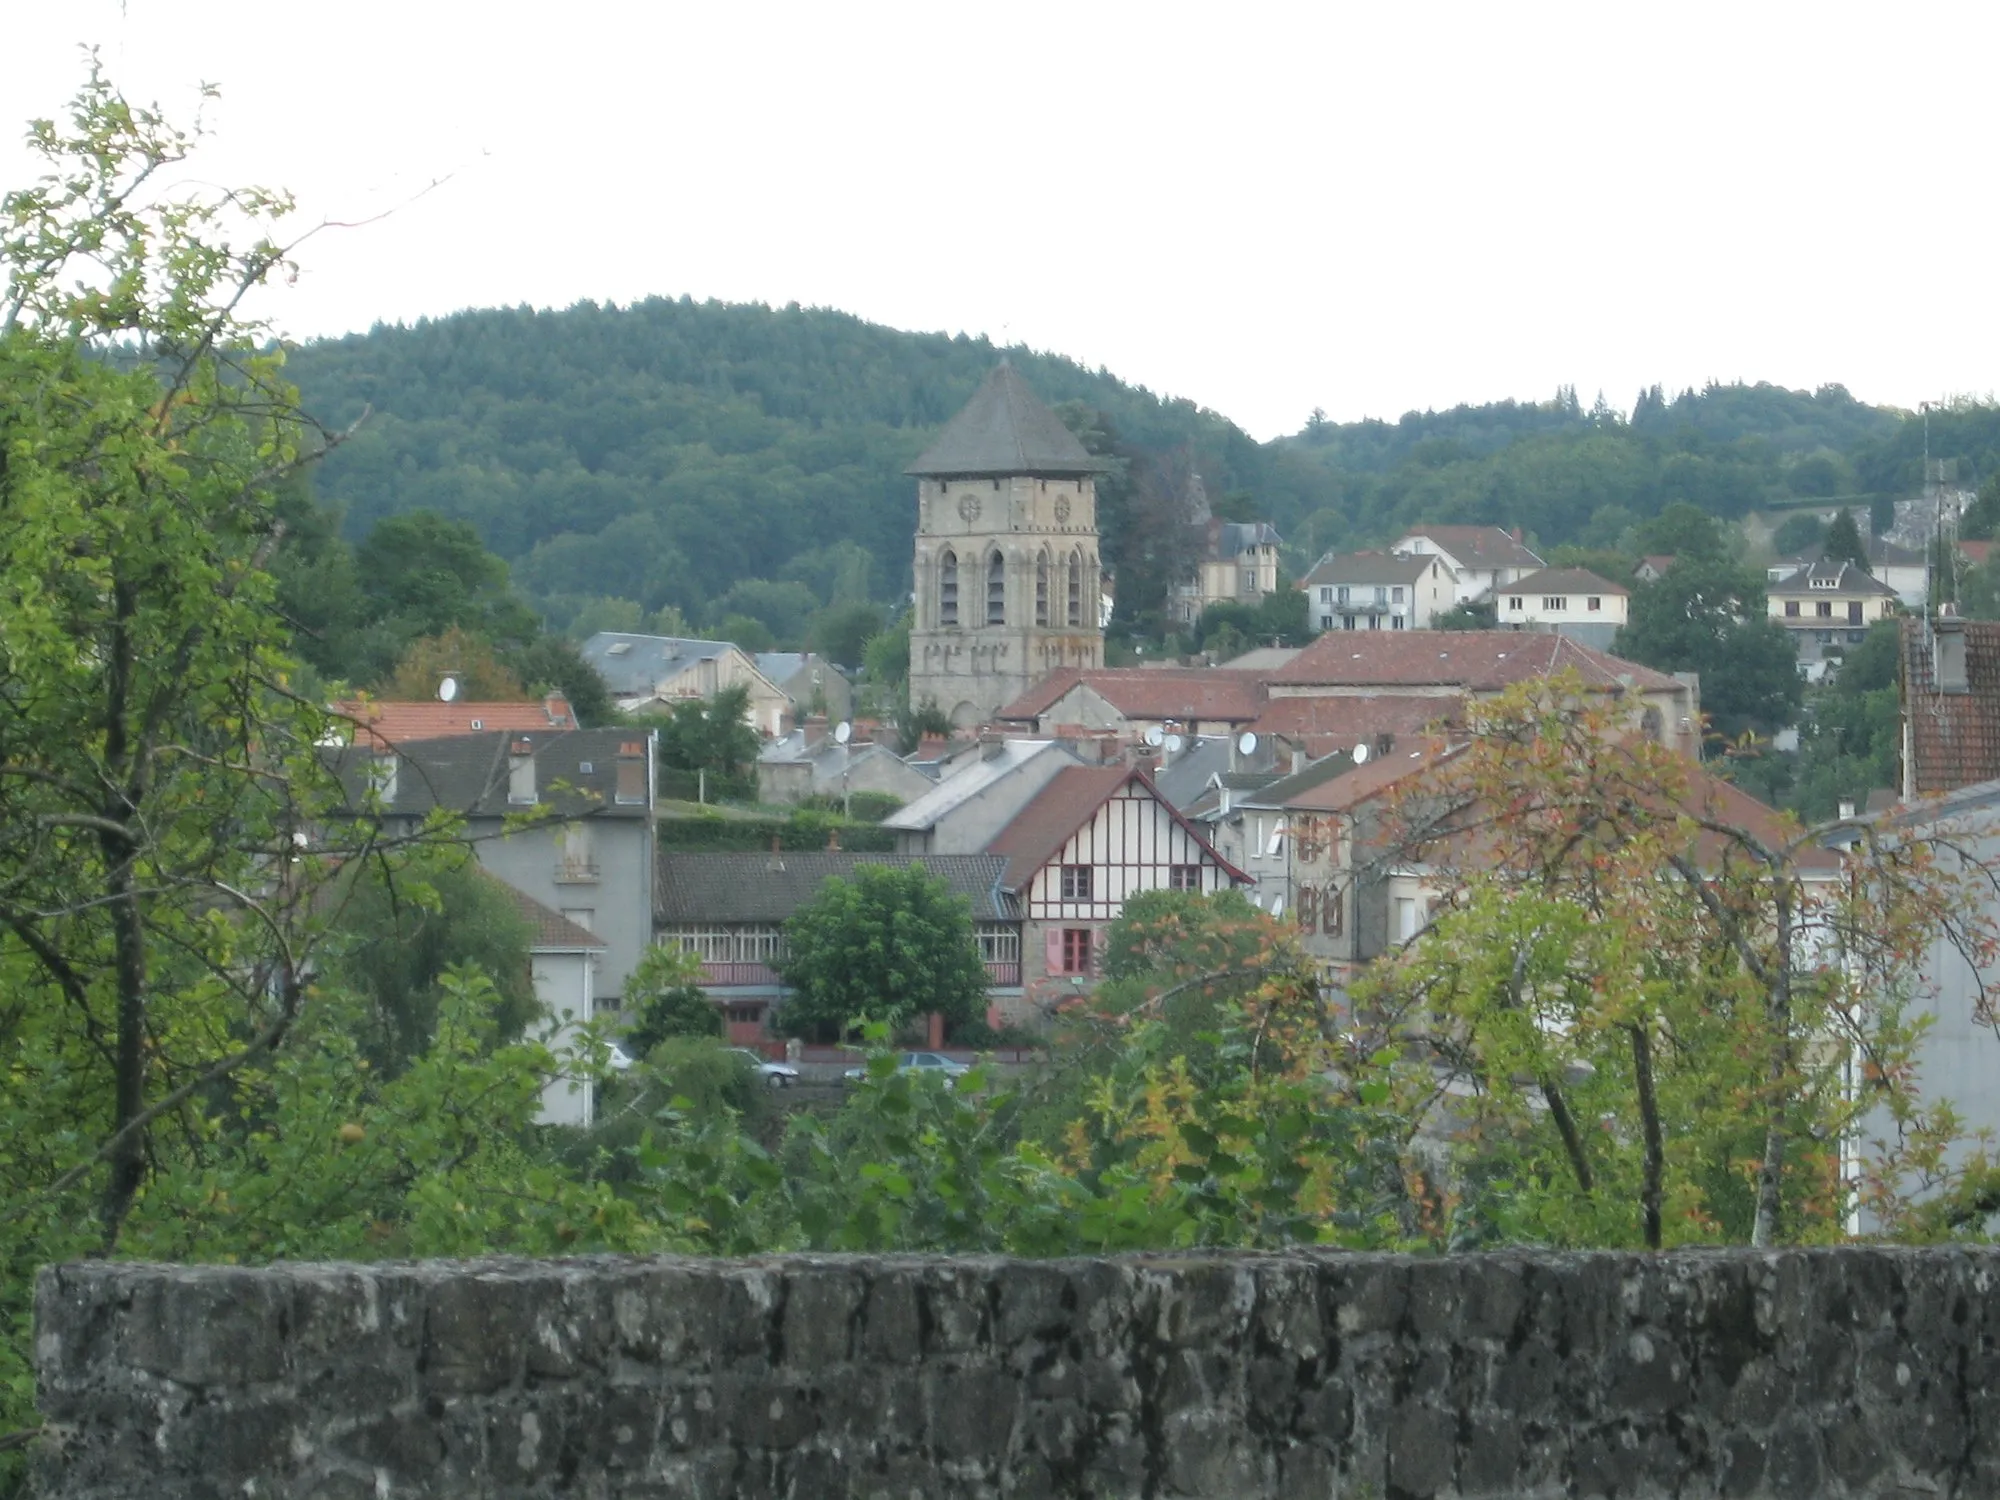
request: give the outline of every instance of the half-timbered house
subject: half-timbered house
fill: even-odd
[[[1008,859],[1006,883],[1016,897],[1023,925],[1021,1019],[1033,1019],[1066,994],[1084,990],[1099,973],[1106,930],[1133,894],[1162,889],[1210,892],[1248,884],[1251,878],[1220,855],[1191,822],[1169,805],[1136,766],[1071,766],[1059,772],[988,845],[987,852]]]

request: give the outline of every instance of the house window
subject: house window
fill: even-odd
[[[990,555],[987,571],[987,597],[986,624],[1005,624],[1005,564],[1001,554],[997,549]]]
[[[1323,605],[1331,605],[1334,601],[1334,592],[1332,588],[1323,586],[1319,589],[1320,601]]]
[[[1542,610],[1550,612],[1564,612],[1567,608],[1567,601],[1565,596],[1544,596],[1542,600]]]
[[[1508,600],[1508,608],[1512,611],[1521,611],[1524,607],[1524,599],[1520,596],[1510,596]]]
[[[1784,613],[1786,618],[1797,618],[1800,614],[1800,601],[1793,599],[1784,601]]]
[[[514,745],[510,754],[508,802],[514,805],[534,805],[537,801],[537,792],[535,766],[532,750],[528,742],[522,740]]]
[[[586,908],[562,908],[559,913],[563,918],[586,932],[594,932],[594,909]]]
[[[947,550],[939,558],[939,625],[956,626],[959,622],[959,574],[958,561],[954,552]]]
[[[616,768],[615,803],[627,805],[643,805],[647,799],[647,781],[643,742],[626,742],[621,744]]]
[[[1417,919],[1417,901],[1412,897],[1397,897],[1395,901],[1396,923],[1396,932],[1398,941],[1408,941],[1414,938],[1418,932]]]
[[[1859,644],[1866,640],[1866,631],[1849,631],[1847,634],[1847,639],[1850,644]]]
[[[1092,897],[1092,867],[1087,865],[1063,865],[1060,874],[1060,886],[1062,899],[1066,901],[1089,901]]]
[[[1396,603],[1402,603],[1404,600],[1404,590],[1402,586],[1396,586],[1391,589],[1391,600]]]
[[[1342,628],[1350,631],[1356,629],[1356,617],[1351,614],[1342,615]]]
[[[1858,601],[1849,603],[1847,616],[1848,622],[1857,624],[1863,622],[1864,604]]]
[[[1587,596],[1586,603],[1586,610],[1589,612],[1597,612],[1601,610],[1601,596]]]
[[[1240,571],[1240,593],[1247,595],[1257,593],[1256,575],[1253,569],[1245,569]]]
[[[1815,637],[1818,644],[1823,645],[1831,644],[1836,633],[1830,630],[1819,630],[1815,632]]]
[[[1038,555],[1036,565],[1035,600],[1035,625],[1046,627],[1049,623],[1049,584],[1050,562],[1048,555],[1045,551]]]
[[[1084,561],[1080,551],[1072,551],[1068,573],[1067,623],[1073,627],[1079,627],[1084,623],[1082,610]]]
[[[1381,616],[1371,613],[1368,617],[1368,628],[1371,630],[1379,630],[1380,626]]]
[[[1387,586],[1374,586],[1374,602],[1379,605],[1388,603],[1388,591]]]
[[[1177,864],[1169,867],[1168,888],[1177,891],[1199,891],[1202,885],[1201,876],[1201,869],[1200,865]]]
[[[1330,615],[1321,615],[1319,618],[1319,628],[1324,631],[1333,628],[1334,622],[1334,617]]]
[[[1401,630],[1405,628],[1405,621],[1403,616],[1399,614],[1391,617],[1391,628],[1395,630]]]
[[[1338,937],[1344,932],[1344,894],[1338,887],[1328,887],[1322,892],[1319,913],[1320,930],[1327,936]]]
[[[1350,601],[1350,587],[1344,585],[1338,587],[1337,591],[1338,603],[1345,604]]]
[[[1011,926],[983,926],[978,929],[977,935],[982,961],[988,964],[1019,964],[1021,956],[1021,934],[1019,928]]]
[[[1831,601],[1816,601],[1816,618],[1833,618],[1833,605]]]
[[[1066,974],[1087,974],[1090,970],[1091,964],[1093,931],[1087,928],[1066,928],[1061,930],[1059,957],[1060,965],[1058,972]]]
[[[586,822],[574,821],[563,824],[558,836],[558,864],[556,877],[559,881],[576,882],[596,879],[597,869],[592,858],[590,830]]]

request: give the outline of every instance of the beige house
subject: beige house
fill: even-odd
[[[1619,628],[1626,624],[1629,590],[1584,569],[1544,569],[1526,575],[1505,586],[1495,598],[1496,622],[1503,629],[1545,631],[1567,635],[1597,649],[1608,649]]]
[[[1191,480],[1189,492],[1190,525],[1201,534],[1200,557],[1190,575],[1168,589],[1167,615],[1178,624],[1193,624],[1209,606],[1224,603],[1255,604],[1278,588],[1279,549],[1282,539],[1272,526],[1263,522],[1236,523],[1214,518],[1198,474]]]
[[[767,739],[784,732],[787,717],[798,711],[791,696],[758,669],[755,658],[731,642],[601,631],[583,644],[580,654],[600,675],[623,711],[642,711],[650,705],[709,699],[722,689],[742,684],[749,689],[746,723]]]
[[[1798,651],[1800,673],[1812,682],[1824,678],[1829,662],[1842,658],[1846,650],[1861,643],[1874,622],[1895,617],[1901,604],[1895,590],[1852,562],[1820,560],[1769,586],[1767,593],[1768,618],[1786,628]]]

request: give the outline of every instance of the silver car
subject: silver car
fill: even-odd
[[[787,1063],[768,1060],[747,1047],[733,1047],[728,1050],[746,1059],[766,1086],[773,1089],[790,1087],[797,1082],[801,1075],[799,1069]]]
[[[897,1063],[897,1072],[922,1074],[942,1077],[947,1088],[954,1086],[958,1077],[970,1071],[970,1066],[936,1052],[909,1052],[901,1055]],[[843,1076],[850,1081],[859,1081],[867,1076],[868,1068],[864,1065],[846,1070]]]

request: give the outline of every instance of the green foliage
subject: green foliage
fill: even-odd
[[[1802,697],[1796,650],[1782,627],[1767,619],[1764,582],[1760,576],[1700,547],[1681,547],[1675,565],[1658,581],[1638,584],[1632,595],[1627,623],[1619,632],[1612,650],[1619,656],[1665,671],[1695,671],[1701,673],[1702,707],[1716,733],[1731,740],[1750,730],[1766,737],[1794,722]]]
[[[623,1000],[625,1009],[636,1017],[624,1036],[630,1051],[638,1058],[648,1058],[663,1041],[673,1037],[720,1037],[724,1030],[720,1008],[700,989],[701,965],[694,953],[674,946],[656,944],[648,948],[627,978]]]
[[[1457,631],[1489,630],[1495,628],[1497,621],[1497,607],[1491,598],[1461,602],[1433,619],[1433,629]]]
[[[1900,631],[1896,621],[1877,621],[1863,642],[1850,650],[1831,683],[1810,693],[1801,725],[1800,747],[1788,804],[1808,819],[1832,819],[1843,800],[1863,806],[1871,790],[1899,788],[1902,714],[1898,684],[1900,669]]]
[[[775,837],[780,849],[804,851],[824,849],[836,833],[843,849],[855,852],[884,853],[895,850],[895,832],[858,819],[849,820],[832,811],[802,807],[786,817],[725,817],[719,814],[662,817],[657,826],[657,844],[661,849],[682,852],[752,852],[769,850]]]
[[[1801,555],[1821,546],[1826,537],[1826,526],[1815,513],[1802,512],[1790,516],[1776,527],[1772,540],[1773,551],[1780,557],[1793,557]]]
[[[1982,484],[1973,502],[1961,515],[1959,525],[1959,537],[1968,540],[1991,540],[2000,532],[2000,471],[1996,471]]]
[[[1305,595],[1281,578],[1279,589],[1262,596],[1255,604],[1224,602],[1208,606],[1195,624],[1194,649],[1214,652],[1219,661],[1253,647],[1269,645],[1298,646],[1308,643],[1315,632],[1309,626]]]
[[[508,654],[505,661],[531,695],[540,696],[552,690],[564,694],[582,727],[598,727],[611,722],[617,712],[602,677],[582,657],[573,643],[558,636],[544,635]]]
[[[767,1109],[766,1092],[749,1057],[712,1036],[684,1033],[663,1038],[646,1050],[639,1078],[631,1081],[650,1098],[695,1122],[735,1125],[755,1123]],[[714,1013],[713,1003],[704,1001]]]
[[[895,1027],[929,1011],[943,1014],[947,1027],[984,1014],[987,979],[966,901],[921,866],[864,865],[857,867],[851,880],[828,878],[812,901],[799,909],[786,924],[788,954],[781,973],[793,992],[778,1014],[779,1024],[792,1034],[824,1037],[843,1034],[861,1018],[879,1020]]]
[[[707,699],[690,699],[671,705],[663,714],[640,717],[637,722],[658,727],[660,760],[665,767],[686,771],[704,771],[728,784],[753,770],[759,746],[757,735],[748,723],[749,689],[743,684],[723,688]]]
[[[1641,555],[1666,555],[1713,560],[1725,557],[1730,549],[1723,530],[1711,515],[1698,506],[1685,500],[1677,500],[1638,526],[1636,540]]]
[[[504,1042],[518,1039],[538,1010],[528,965],[532,932],[508,887],[480,870],[468,851],[459,850],[429,862],[431,868],[397,871],[375,862],[355,866],[329,895],[334,910],[323,950],[324,981],[355,996],[362,1008],[355,1012],[357,1044],[376,1069],[393,1077],[431,1047],[446,975],[473,966],[490,976],[497,1007],[490,1018],[494,1035]]]
[[[1827,529],[1822,545],[1822,557],[1829,561],[1846,561],[1854,563],[1865,571],[1868,567],[1866,548],[1851,511],[1842,507],[1837,513]]]
[[[753,578],[738,581],[709,606],[709,617],[719,623],[723,638],[734,640],[746,650],[797,649],[804,645],[808,625],[821,605],[813,590],[801,582]],[[742,621],[754,622],[758,631],[745,631]],[[746,635],[754,637],[754,642],[741,639]]]
[[[909,650],[913,616],[906,610],[893,624],[868,640],[864,647],[862,661],[867,681],[894,689],[903,687],[907,683],[909,671]]]
[[[883,637],[886,630],[886,613],[881,606],[866,601],[829,606],[814,617],[807,634],[807,645],[834,664],[851,667],[863,664],[874,641]],[[904,660],[906,672],[907,653],[905,649]]]

